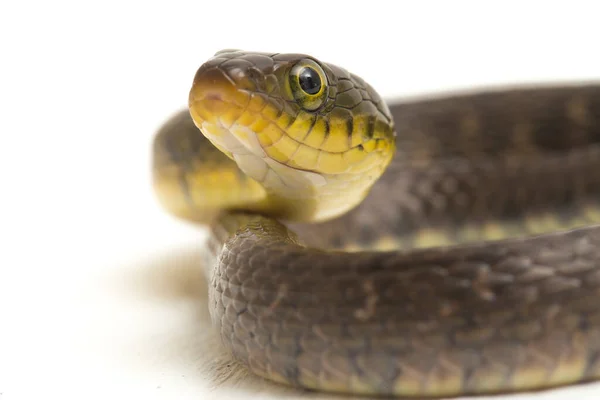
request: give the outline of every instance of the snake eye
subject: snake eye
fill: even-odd
[[[322,83],[319,75],[313,68],[309,67],[303,67],[299,73],[299,81],[301,89],[305,92],[310,95],[315,95],[320,91]]]
[[[308,59],[299,61],[291,70],[290,75],[290,87],[293,96],[297,103],[303,108],[308,111],[315,111],[324,104],[328,94],[327,76],[321,67],[315,61]]]

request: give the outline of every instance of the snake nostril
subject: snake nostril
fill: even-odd
[[[259,69],[256,67],[249,67],[246,72],[246,73],[248,80],[252,82],[257,90],[261,91],[265,91],[265,76],[263,72]]]
[[[208,92],[204,97],[205,100],[214,101],[223,101],[223,97],[221,93],[217,92]]]
[[[259,80],[263,78],[264,77],[263,73],[257,68],[255,67],[251,67],[247,69],[246,73],[248,78],[254,80]]]

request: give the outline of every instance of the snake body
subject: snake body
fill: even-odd
[[[507,89],[384,104],[361,79],[310,57],[363,94],[356,102],[371,104],[352,116],[371,111],[382,125],[389,114],[395,138],[375,121],[363,140],[391,140],[390,144],[372,146],[387,169],[362,168],[382,177],[356,189],[367,199],[338,216],[327,214],[336,207],[315,205],[312,199],[330,195],[306,184],[316,195],[305,201],[309,210],[294,211],[300,203],[289,206],[219,152],[199,132],[194,100],[189,101],[194,121],[186,111],[175,116],[159,131],[154,146],[155,189],[164,206],[180,217],[211,224],[205,268],[210,282],[209,303],[212,319],[226,347],[253,372],[268,379],[305,388],[339,392],[407,396],[437,396],[537,389],[600,378],[600,225],[600,86],[588,85]],[[247,84],[248,74],[267,80],[277,64],[293,65],[308,56],[259,54],[231,51],[219,53],[200,70],[220,69],[233,85]],[[277,103],[278,89],[271,89],[272,104],[283,104],[281,114],[298,115],[298,98]],[[330,124],[328,134],[348,135],[353,130]],[[253,96],[265,90],[255,87],[243,86]],[[235,159],[235,155],[212,137],[211,141]],[[315,111],[327,119],[334,107]],[[338,185],[339,203],[344,201],[344,185]],[[333,104],[343,90],[328,95]],[[391,163],[385,153],[396,148]]]

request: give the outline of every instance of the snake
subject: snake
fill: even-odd
[[[222,50],[200,66],[193,79],[187,108],[174,115],[158,131],[153,142],[152,185],[160,204],[174,216],[207,227],[203,269],[206,274],[211,321],[225,348],[254,374],[276,382],[311,390],[363,395],[434,397],[537,390],[598,379],[600,368],[600,84],[576,82],[502,86],[385,100],[363,79],[345,69],[304,54]]]

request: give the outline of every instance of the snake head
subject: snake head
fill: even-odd
[[[237,163],[241,170],[263,185],[278,208],[285,210],[280,216],[290,219],[316,221],[334,218],[359,204],[390,162],[395,150],[395,136],[392,118],[388,108],[373,88],[360,78],[339,67],[325,63],[305,54],[272,54],[225,50],[218,53],[200,67],[195,76],[189,97],[189,109],[195,124],[212,143]]]

